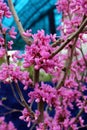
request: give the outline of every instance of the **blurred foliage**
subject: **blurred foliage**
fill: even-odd
[[[4,58],[0,58],[0,66],[1,64],[6,62],[5,58],[3,57]]]
[[[40,72],[40,78],[39,76],[40,81],[45,81],[43,82],[50,81],[52,80],[52,76],[51,75],[46,73],[43,71]]]

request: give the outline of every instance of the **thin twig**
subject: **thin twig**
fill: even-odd
[[[34,113],[29,106],[25,100],[22,93],[20,88],[18,84],[19,83],[15,83],[17,91],[20,97],[22,103],[25,107],[25,109],[26,107],[29,112],[32,118],[34,118]]]
[[[3,115],[5,116],[12,113],[16,112],[20,112],[22,111],[18,109],[14,109],[12,110],[4,113],[0,113],[0,116],[4,116]]]
[[[78,129],[85,128],[87,128],[87,125],[82,125],[84,126],[79,126]]]
[[[13,109],[9,107],[2,103],[2,105],[1,106],[8,110],[12,110]]]
[[[11,82],[10,85],[10,86],[12,90],[14,96],[17,101],[20,105],[24,107],[24,106],[20,100],[18,98],[16,94],[13,86]]]
[[[83,57],[86,67],[87,67],[87,61],[84,55],[82,48],[80,48],[81,53]]]
[[[59,39],[55,41],[52,45],[52,47],[55,47],[59,45],[63,42],[64,42],[64,39]]]
[[[16,23],[21,36],[25,42],[29,45],[31,44],[31,40],[23,35],[24,30],[20,20],[15,10],[14,6],[12,2],[12,0],[8,0],[8,4],[13,16]]]
[[[36,121],[29,130],[33,130],[35,126],[37,123]]]

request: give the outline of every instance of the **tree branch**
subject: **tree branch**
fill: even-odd
[[[44,114],[43,116],[44,108],[44,102],[42,100],[42,98],[38,104],[38,109],[40,112],[40,114],[37,120],[38,123],[43,122]],[[36,82],[37,84],[39,81],[39,70],[34,70],[34,86]]]
[[[18,98],[16,94],[13,86],[11,82],[10,81],[10,86],[12,90],[13,95],[19,104],[24,107],[24,106],[20,100]]]
[[[27,109],[30,113],[31,117],[34,118],[34,113],[29,106],[25,100],[19,86],[17,83],[15,83],[17,91],[20,97],[21,101],[23,104],[26,109],[27,107]]]
[[[70,69],[72,63],[74,52],[74,48],[75,50],[76,43],[78,39],[78,36],[77,36],[74,41],[74,45],[73,43],[71,50],[71,55],[67,61],[66,59],[66,65],[64,75],[60,82],[58,84],[56,88],[59,89],[61,86],[62,88],[62,86],[64,83],[68,74],[68,70]]]
[[[23,34],[24,30],[20,20],[15,10],[14,6],[12,2],[12,0],[8,0],[8,4],[13,16],[16,23],[21,36],[25,42],[29,45],[31,44],[31,40],[24,36]]]
[[[78,33],[81,33],[86,25],[87,25],[87,16],[81,24],[77,31],[71,34],[60,47],[61,48],[59,48],[51,54],[50,58],[54,57],[54,56],[62,50],[68,43],[78,35],[80,34]]]

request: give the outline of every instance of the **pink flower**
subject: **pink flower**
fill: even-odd
[[[80,124],[83,128],[84,126],[84,121],[80,115],[79,120]]]
[[[31,28],[30,30],[28,30],[25,32],[23,32],[23,35],[29,38],[29,37],[33,37],[32,36],[31,30],[32,32]]]
[[[2,19],[4,12],[5,11],[0,10],[0,19]]]
[[[17,130],[14,125],[11,121],[8,123],[7,124],[4,120],[6,119],[4,117],[0,117],[0,130]]]
[[[1,1],[0,2],[0,19],[2,19],[5,15],[5,17],[10,18],[11,16],[11,12],[9,11],[9,7],[7,6],[5,2]]]
[[[8,41],[8,48],[11,49],[12,49],[13,41]]]
[[[55,94],[57,94],[56,89],[51,87],[51,86],[47,84],[41,83],[41,87],[38,86],[40,85],[36,85],[35,90],[34,91],[29,93],[28,95],[30,98],[28,102],[32,102],[34,99],[37,103],[40,102],[41,98],[43,101],[44,102],[48,102],[46,103],[50,106],[54,105],[55,107],[56,103],[56,99],[57,95]]]
[[[25,87],[26,85],[28,89],[29,84],[32,84],[32,80],[30,79],[29,74],[27,71],[22,71],[19,66],[17,66],[13,64],[8,65],[4,63],[4,65],[3,63],[0,67],[0,81],[3,81],[4,83],[8,83],[13,81],[16,82],[20,81]]]
[[[87,15],[87,0],[82,0],[81,3],[82,1],[81,5],[82,3],[83,10],[86,15]]]
[[[54,49],[50,44],[54,38],[55,37],[57,36],[51,34],[51,36],[49,35],[45,35],[45,34],[44,30],[40,30],[42,31],[38,31],[36,34],[32,35],[32,39],[33,38],[31,46],[27,46],[26,44],[25,52],[24,56],[23,54],[24,60],[23,64],[25,68],[27,68],[31,66],[32,65],[34,65],[34,67],[36,70],[41,69],[43,69],[47,72],[52,69],[53,71],[53,69],[56,65],[59,59],[58,60],[58,56],[56,56],[52,58],[50,58],[50,56],[52,52]]]
[[[3,58],[5,56],[6,52],[7,51],[3,48],[0,48],[0,58]]]
[[[35,120],[37,120],[40,114],[40,111],[36,110],[35,113]]]
[[[2,29],[2,33],[5,34],[6,34],[6,32],[8,28],[4,27]]]
[[[19,119],[23,120],[28,123],[27,126],[30,127],[30,126],[31,121],[30,114],[26,108],[24,108],[22,112],[22,116],[19,117]]]
[[[15,29],[16,28],[12,27],[9,32],[10,37],[14,39],[16,38],[17,31],[16,33],[15,31]]]
[[[0,45],[2,46],[5,44],[4,41],[5,43],[4,38],[0,37]]]
[[[67,78],[64,85],[69,88],[77,87],[78,85],[74,78],[72,77],[71,76],[68,80]]]

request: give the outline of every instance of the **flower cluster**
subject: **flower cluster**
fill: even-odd
[[[29,85],[30,83],[31,85],[32,81],[29,76],[29,73],[26,71],[21,71],[20,67],[13,64],[8,65],[6,64],[2,64],[0,67],[0,81],[4,82],[5,83],[9,83],[13,81],[17,83],[19,81],[24,84],[24,85],[26,89]]]
[[[7,54],[6,49],[6,47],[9,51],[9,49],[13,49],[12,48],[13,41],[12,40],[8,41],[6,41],[7,34],[10,38],[15,39],[16,37],[17,32],[16,34],[15,29],[13,26],[10,30],[7,26],[7,28],[5,27],[4,26],[2,23],[3,18],[5,17],[10,18],[11,17],[11,13],[8,6],[7,5],[4,1],[5,0],[0,0],[0,58],[4,58],[2,57],[6,56],[6,52]]]
[[[14,126],[12,122],[11,121],[8,123],[5,122],[4,119],[5,121],[4,117],[0,117],[0,129],[3,130],[17,130]]]
[[[16,37],[17,32],[15,32],[15,28],[13,26],[9,31],[9,33],[8,33],[11,38],[15,39]]]
[[[4,1],[3,3],[3,0],[0,0],[0,23],[1,21],[1,20],[4,16],[8,18],[11,16],[11,11],[10,13],[9,8]]]
[[[40,88],[39,85],[36,84],[35,89],[32,93],[31,91],[28,96],[30,97],[29,102],[32,102],[34,99],[36,102],[40,102],[41,98],[43,102],[45,102],[50,106],[54,105],[55,106],[56,106],[56,102],[57,94],[56,89],[51,87],[51,86],[47,84],[41,83],[41,84]]]
[[[66,0],[60,0],[56,3],[57,7],[57,8],[59,12],[63,12],[63,18],[64,18],[61,25],[59,26],[61,27],[57,27],[59,28],[57,29],[62,31],[62,35],[61,37],[65,38],[63,39],[67,39],[67,38],[69,35],[77,30],[85,17],[86,17],[87,13],[87,1],[85,0],[70,0],[72,1]],[[87,34],[87,31],[82,31],[84,32],[80,33],[77,41],[77,46],[81,45],[81,43],[87,43],[84,41],[87,41],[85,37],[84,38],[84,34]],[[70,43],[73,44],[73,42]]]
[[[27,125],[29,128],[31,121],[30,114],[26,108],[24,108],[24,110],[22,112],[22,116],[19,117],[19,119],[23,120],[28,123]]]
[[[58,57],[57,56],[53,58],[50,58],[50,56],[52,52],[54,49],[50,44],[52,42],[56,40],[56,36],[51,34],[52,35],[46,35],[45,37],[45,33],[44,30],[40,30],[42,31],[39,31],[35,34],[33,34],[31,35],[30,31],[24,33],[25,37],[27,34],[27,36],[32,37],[32,44],[33,45],[29,46],[26,45],[24,57],[24,63],[23,63],[25,68],[27,68],[31,66],[32,65],[34,65],[34,68],[37,70],[41,69],[41,68],[45,70],[47,72],[50,70],[48,69],[54,68],[55,64],[58,64],[56,63],[58,59]]]
[[[6,50],[4,48],[0,48],[0,58],[4,57],[6,53]]]
[[[66,13],[67,16],[69,12],[72,13],[73,16],[73,13],[77,12],[75,13],[77,14],[82,14],[83,11],[83,16],[85,14],[86,16],[87,8],[87,1],[86,0],[82,1],[84,0],[74,0],[70,1],[64,0],[59,0],[57,3],[57,8],[58,10],[63,12]]]
[[[37,120],[40,114],[41,113],[37,110],[35,111],[35,115],[33,120],[32,120],[30,112],[25,108],[22,110],[22,116],[21,116],[18,118],[26,122],[27,122],[27,127],[30,127],[31,123],[32,121],[32,123]]]

